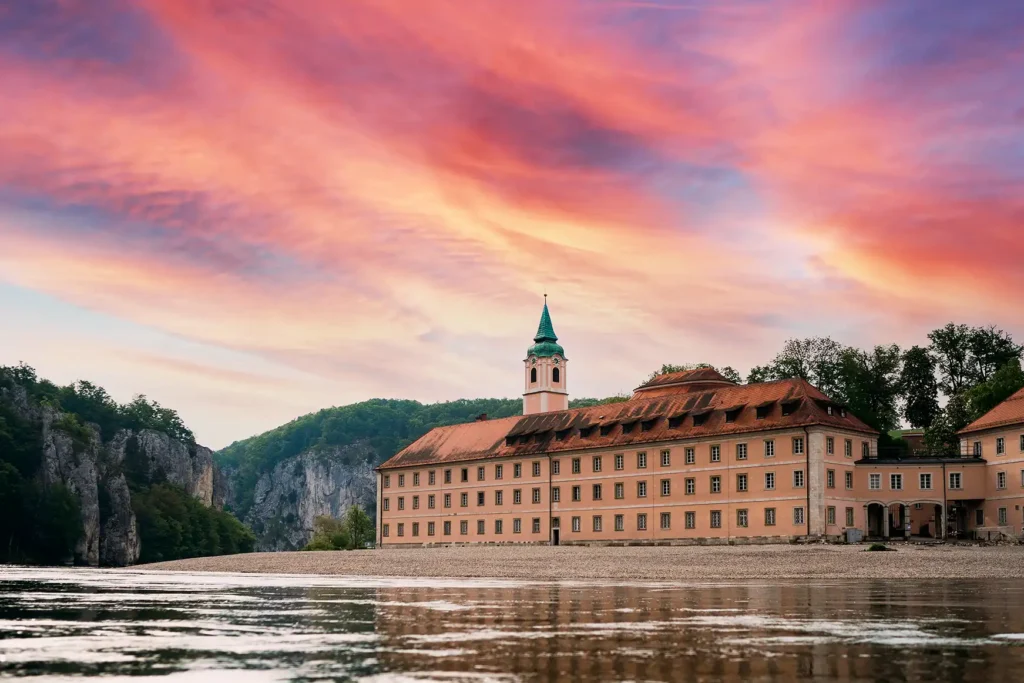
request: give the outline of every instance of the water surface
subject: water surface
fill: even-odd
[[[364,579],[258,575],[199,575],[87,570],[47,570],[0,567],[0,677],[24,677],[39,680],[157,677],[169,683],[201,681],[424,680],[465,681],[627,680],[636,681],[1024,681],[1024,587],[1015,581],[877,581],[654,584],[521,582],[500,580]]]

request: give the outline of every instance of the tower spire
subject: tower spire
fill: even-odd
[[[545,292],[542,312],[534,343],[528,350],[525,361],[526,369],[526,390],[524,394],[524,415],[537,413],[568,409],[568,396],[566,388],[566,360],[563,347],[558,344],[558,338],[554,330]]]

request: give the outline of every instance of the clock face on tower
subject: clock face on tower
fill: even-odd
[[[553,359],[553,363],[556,365],[558,365],[560,363],[560,359],[558,357],[554,357]]]

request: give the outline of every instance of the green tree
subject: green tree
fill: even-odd
[[[75,545],[82,534],[82,526],[79,501],[73,493],[60,483],[48,487],[32,486],[26,488],[24,509],[27,520],[31,520],[31,538],[23,539],[23,544],[28,547],[30,555],[38,562],[45,564],[58,564],[72,559]]]
[[[1008,362],[987,380],[976,385],[967,392],[966,397],[972,418],[976,420],[1024,387],[1024,373],[1018,360],[1014,359]]]
[[[936,357],[941,380],[940,387],[947,396],[957,395],[967,391],[977,384],[988,381],[998,370],[1013,360],[1020,360],[1022,349],[1008,334],[994,326],[973,328],[963,324],[948,323],[945,327],[935,330],[928,335],[931,342],[931,351]]]
[[[935,419],[930,427],[925,430],[925,444],[929,453],[936,456],[954,457],[960,454],[960,443],[958,432],[969,424],[973,420],[965,395],[951,396],[945,407]]]
[[[192,557],[251,552],[255,545],[255,538],[249,529],[227,512],[207,507],[178,487],[166,484],[158,484],[132,494],[132,504],[137,520],[140,539],[140,562],[153,562]]]
[[[900,383],[902,354],[899,347],[895,344],[887,346],[877,346],[870,352],[847,348],[842,352],[835,391],[847,404],[854,414],[870,426],[885,434],[899,426],[898,402],[900,395]]]
[[[747,382],[754,383],[794,378],[804,379],[832,398],[842,401],[841,378],[843,354],[847,349],[830,338],[789,339],[770,364],[753,368]]]
[[[912,427],[925,428],[931,425],[940,412],[938,397],[939,389],[936,373],[936,360],[927,349],[919,346],[915,346],[903,353],[903,366],[899,383],[905,402],[903,416]]]
[[[24,483],[19,471],[11,464],[0,460],[0,510],[4,510],[0,517],[0,562],[10,562],[16,559],[15,551],[20,549],[21,531],[25,524],[25,509],[23,495]]]
[[[706,368],[716,370],[726,378],[737,383],[742,383],[742,378],[736,370],[730,366],[725,366],[721,368],[716,368],[713,364],[703,363],[683,364],[679,365],[673,364],[663,364],[660,369],[651,373],[645,381],[648,382],[661,375],[698,369]]]
[[[360,505],[351,505],[347,511],[343,519],[339,520],[328,516],[317,517],[314,523],[314,534],[312,540],[304,549],[311,551],[338,550],[349,550],[363,548],[374,541],[375,531],[373,522]]]

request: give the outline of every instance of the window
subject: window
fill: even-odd
[[[890,486],[891,490],[902,490],[903,486],[903,479],[902,474],[890,474]]]
[[[594,484],[592,488],[592,500],[597,501],[602,499],[602,484]]]
[[[592,459],[592,471],[596,473],[597,472],[601,472],[602,468],[602,458],[599,456],[594,456]]]
[[[765,526],[775,526],[776,522],[776,512],[775,508],[765,508]]]
[[[645,498],[647,495],[647,481],[638,481],[637,484],[637,494],[638,498]]]
[[[468,521],[460,521],[460,535],[468,535]]]
[[[419,509],[420,505],[419,506],[420,499],[418,495],[414,495],[412,498],[412,509],[417,510],[415,509]]]
[[[980,508],[976,510],[976,526],[984,526],[984,508]]]
[[[802,455],[804,452],[804,439],[801,437],[796,437],[792,439],[793,455]]]
[[[929,473],[921,473],[919,476],[919,488],[922,490],[930,490],[932,487],[932,475]]]
[[[503,491],[498,489],[495,493],[495,504],[499,506],[503,504]]]
[[[581,473],[581,458],[573,458],[571,462],[571,470],[573,474],[577,474]]]
[[[827,488],[836,488],[835,477],[835,470],[830,469],[826,471],[826,484]]]
[[[389,488],[390,486],[390,475],[384,475],[383,480],[383,487],[385,488]]]
[[[594,515],[592,519],[592,527],[594,532],[602,532],[602,517],[598,515]]]
[[[710,513],[710,528],[721,528],[722,520],[721,510],[712,510]]]
[[[671,514],[666,512],[660,514],[660,528],[663,530],[667,530],[671,528]]]
[[[554,475],[560,475],[560,460],[553,460],[551,463],[551,473]]]
[[[532,498],[531,496],[532,503],[537,504],[541,503],[541,488],[533,488],[532,491]]]
[[[494,523],[495,534],[503,534],[503,520],[497,519]]]
[[[464,492],[460,494],[460,506],[463,507],[467,507],[468,505],[468,494]]]
[[[853,472],[849,471],[844,472],[845,478],[845,485],[846,489],[851,490],[854,488],[854,483]]]
[[[571,522],[571,528],[573,532],[578,533],[581,531],[581,518],[577,516],[576,517],[572,517]]]
[[[533,518],[532,523],[532,533],[537,534],[541,532],[541,518]]]
[[[1023,453],[1024,451],[1024,434],[1023,434],[1021,435],[1020,436],[1020,449]]]
[[[503,465],[499,464],[495,464],[495,474],[494,476],[496,480],[501,480],[503,477]]]
[[[764,445],[764,457],[769,458],[774,457],[775,453],[775,444],[774,440],[765,440]]]
[[[804,470],[795,470],[793,473],[793,484],[794,488],[804,488]]]
[[[737,477],[736,490],[739,492],[746,492],[748,489],[748,474],[738,474]]]
[[[766,472],[764,476],[765,476],[765,490],[775,490],[775,472]]]
[[[710,458],[711,462],[720,462],[721,458],[721,447],[718,445],[713,445],[710,449]]]
[[[997,480],[996,485],[997,489],[1006,489],[1006,473],[1002,471],[999,472],[997,472]]]
[[[428,496],[428,509],[435,509],[436,505],[436,497],[433,493]]]
[[[741,443],[736,445],[736,460],[747,460],[747,443]]]
[[[826,451],[828,455],[833,455],[835,451],[834,447],[835,445],[834,441],[834,437],[826,437]]]
[[[581,493],[581,486],[577,485],[572,487],[572,502],[579,502],[582,500]]]
[[[413,474],[413,485],[415,486],[419,486],[420,484],[420,472],[419,474],[418,472]]]
[[[852,457],[852,448],[853,450],[852,440],[846,438],[844,446],[844,453],[845,457]]]
[[[452,484],[452,470],[447,468],[444,472],[444,484]]]
[[[521,504],[522,500],[522,489],[513,489],[513,504]]]
[[[850,527],[854,527],[854,508],[850,507],[846,507],[846,526]]]
[[[398,486],[400,487],[404,487],[405,485],[405,475],[403,474],[399,474],[398,477]]]
[[[521,518],[513,518],[513,534],[517,534],[521,533]]]
[[[870,444],[867,442],[862,442],[862,458],[870,458]]]
[[[552,502],[560,502],[560,487],[552,487]]]
[[[694,529],[696,522],[696,512],[689,511],[684,514],[685,526],[686,529]]]
[[[982,457],[982,445],[981,441],[975,441],[973,444],[973,453],[975,457]]]
[[[686,478],[685,481],[685,495],[694,495],[696,486],[695,483],[695,478]]]
[[[390,507],[389,502],[389,498],[383,498],[382,502],[382,506],[384,511],[388,511]]]
[[[481,506],[485,505],[485,493],[481,491],[477,493],[477,506]]]
[[[710,489],[711,493],[721,493],[721,477],[717,475],[710,478]]]
[[[477,532],[476,530],[477,535],[483,535],[486,533],[485,526],[485,520],[478,520],[477,523]]]
[[[961,473],[957,472],[952,472],[954,473],[949,473],[949,488],[957,490],[961,489]]]
[[[748,527],[748,511],[745,509],[737,510],[737,526],[743,528]]]
[[[663,479],[660,483],[662,497],[667,497],[671,495],[671,483],[670,479]]]
[[[412,522],[412,536],[417,537],[419,536],[419,526],[420,526],[418,522],[414,522],[413,524]]]
[[[1002,437],[998,437],[996,440],[996,455],[1001,455],[1005,454],[1005,439]]]
[[[1007,526],[1007,508],[1001,506],[998,510],[998,526]]]
[[[794,525],[800,525],[804,524],[804,507],[795,507],[793,511],[793,519]]]
[[[522,463],[515,463],[513,466],[513,478],[522,478]]]
[[[477,469],[477,481],[485,481],[485,467],[479,466]]]
[[[836,525],[836,509],[833,505],[826,508],[826,525]]]
[[[621,481],[614,484],[614,497],[617,499],[624,499],[624,485]]]
[[[695,449],[691,447],[685,448],[685,464],[690,465],[695,464]]]
[[[537,382],[537,369],[538,368],[535,367],[531,368],[530,376],[530,380],[532,384]]]
[[[532,474],[535,478],[541,476],[541,464],[538,460],[532,463]]]
[[[614,515],[614,525],[615,531],[624,531],[624,515],[620,514]]]
[[[874,490],[881,490],[881,475],[877,473],[869,474],[869,489]]]
[[[670,450],[662,450],[661,453],[661,467],[669,467],[671,463],[671,454]]]
[[[400,510],[404,510],[405,508],[405,500],[403,496],[399,496],[398,499],[398,509]]]
[[[450,521],[445,521],[443,524],[443,534],[446,536],[450,536],[452,527]]]
[[[647,515],[643,513],[637,514],[637,529],[642,531],[647,529]]]
[[[624,470],[624,454],[616,454],[614,457],[614,470]]]
[[[382,527],[382,536],[387,537],[389,536],[389,524],[383,524]]]
[[[552,371],[552,380],[554,384],[558,384],[560,381],[560,369],[556,367]]]
[[[428,472],[428,485],[434,486],[436,482],[436,471],[432,470]]]
[[[397,526],[397,535],[400,537],[404,536],[404,523],[398,523]]]
[[[444,494],[444,507],[447,508],[451,508],[451,494]]]
[[[637,466],[639,469],[643,469],[647,467],[647,457],[645,452],[637,452]]]

